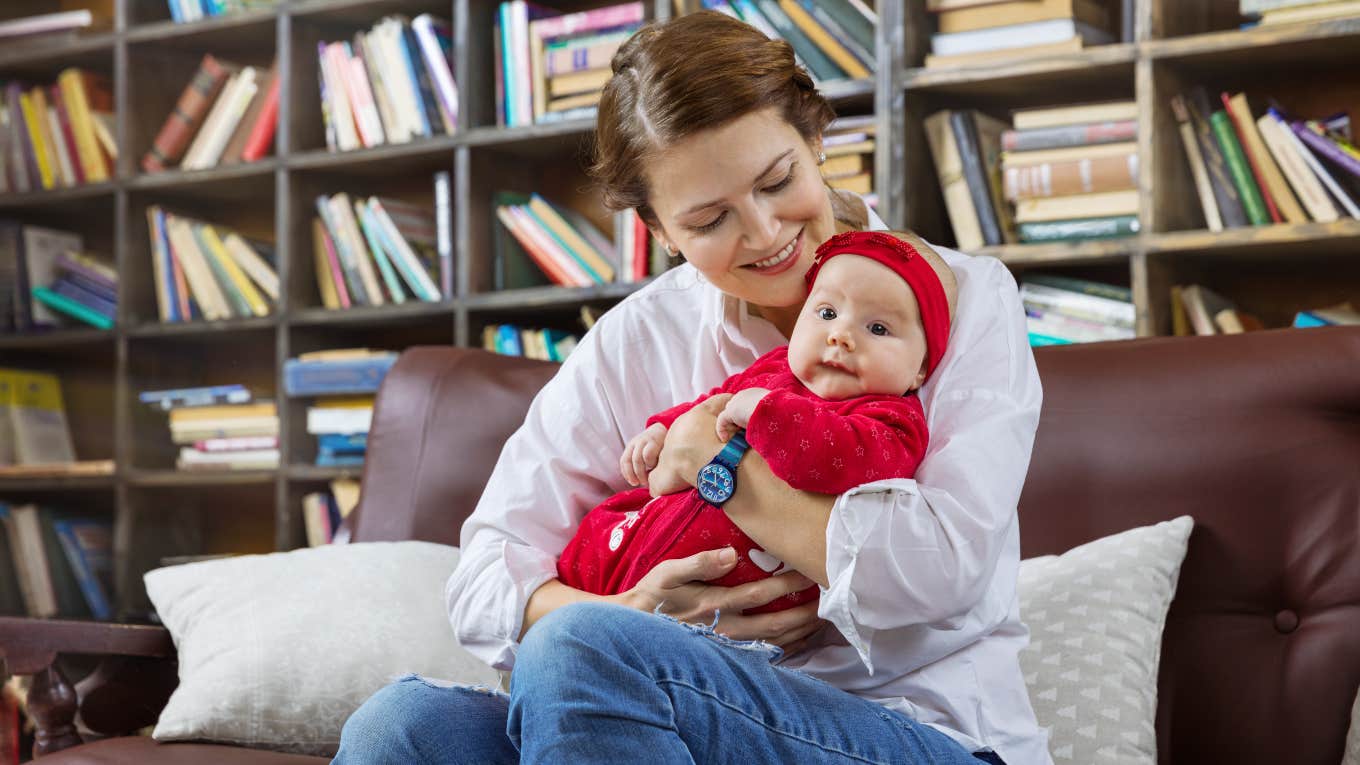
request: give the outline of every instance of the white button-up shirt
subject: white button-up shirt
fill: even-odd
[[[828,586],[821,591],[819,613],[844,636],[782,663],[932,725],[974,751],[991,748],[1010,765],[1050,763],[1045,732],[1035,721],[1017,656],[1029,637],[1019,613],[1016,585],[1019,560],[1018,502],[1040,413],[1041,391],[1014,279],[998,261],[936,248],[958,277],[959,297],[946,356],[919,393],[932,437],[915,479],[892,479],[863,485],[837,498],[826,532]],[[668,271],[605,314],[534,400],[522,427],[508,440],[476,510],[461,531],[461,561],[445,587],[450,620],[462,646],[500,670],[513,667],[527,598],[556,574],[556,562],[585,513],[610,495],[628,488],[616,465],[626,441],[642,430],[649,415],[703,394],[787,340],[772,324],[749,313],[745,304],[713,287],[689,264]]]

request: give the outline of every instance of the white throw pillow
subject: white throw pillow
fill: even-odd
[[[495,687],[498,674],[457,645],[447,618],[442,588],[458,561],[458,548],[424,542],[408,541],[327,546],[266,555],[243,556],[158,569],[145,574],[147,591],[178,650],[180,681],[152,734],[159,740],[202,740],[329,756],[335,753],[344,721],[367,697],[399,675],[413,673]]]
[[[1358,693],[1351,712],[1351,721],[1343,757],[1342,765],[1360,765],[1360,693]]]
[[[1031,642],[1019,657],[1037,718],[1050,732],[1049,748],[1056,763],[1156,763],[1155,712],[1162,633],[1193,523],[1187,515],[1177,519],[1116,534],[1079,546],[1060,556],[1048,556],[1021,561],[1018,583],[1021,617],[1031,630]]]

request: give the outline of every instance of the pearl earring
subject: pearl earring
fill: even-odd
[[[826,154],[822,151],[818,151],[818,165],[823,165],[826,161]]]

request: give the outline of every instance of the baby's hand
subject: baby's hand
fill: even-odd
[[[739,430],[746,428],[753,411],[759,403],[770,391],[763,388],[751,388],[739,392],[732,396],[719,416],[716,423],[717,435],[720,440],[726,442]]]
[[[628,442],[620,458],[619,466],[622,476],[633,486],[646,486],[648,475],[657,464],[665,439],[667,428],[659,422],[647,428]]]

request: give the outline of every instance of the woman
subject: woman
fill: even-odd
[[[636,208],[658,240],[687,260],[607,313],[531,405],[525,424],[507,443],[480,504],[462,531],[462,558],[447,587],[451,621],[462,645],[500,669],[514,668],[511,695],[406,679],[381,690],[346,723],[339,762],[774,762],[1047,763],[1046,739],[1033,717],[1016,657],[1027,638],[1015,595],[1019,548],[1016,508],[1037,424],[1041,393],[1013,280],[997,262],[941,251],[959,279],[959,304],[948,353],[921,393],[933,441],[916,479],[870,483],[837,498],[797,492],[773,476],[758,454],[749,451],[737,468],[737,491],[723,508],[743,531],[797,572],[729,589],[705,585],[735,562],[720,549],[660,564],[630,592],[605,598],[574,590],[555,580],[555,561],[587,509],[625,486],[615,460],[649,414],[697,396],[786,340],[806,294],[803,278],[817,245],[844,228],[882,225],[858,199],[831,192],[820,178],[820,137],[833,114],[787,46],[721,14],[704,12],[642,29],[619,50],[600,105],[595,173],[612,208]],[[719,450],[714,421],[724,399],[716,397],[675,422],[649,483],[655,495],[687,488]],[[775,613],[745,616],[739,612],[810,585],[821,585],[821,601]]]

